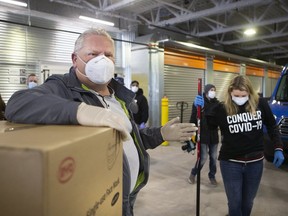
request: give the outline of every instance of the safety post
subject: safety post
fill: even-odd
[[[169,108],[168,110],[169,101],[167,97],[165,96],[164,96],[161,101],[161,124],[162,126],[166,124],[168,122],[169,114]],[[166,146],[170,144],[166,141],[164,141],[161,145]]]

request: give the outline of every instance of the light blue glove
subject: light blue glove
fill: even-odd
[[[284,161],[284,156],[282,151],[280,150],[276,150],[274,154],[274,159],[273,163],[278,169]]]
[[[139,129],[144,129],[146,126],[144,122],[143,122],[139,125]]]
[[[201,106],[202,109],[204,106],[204,100],[202,96],[198,95],[197,95],[194,100],[194,105],[197,106]]]

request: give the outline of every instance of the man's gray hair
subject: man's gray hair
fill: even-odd
[[[106,30],[99,28],[92,28],[90,29],[85,31],[81,34],[80,35],[75,42],[74,51],[74,53],[77,53],[82,47],[83,49],[83,43],[86,37],[92,35],[97,35],[107,37],[112,43],[114,47],[114,41],[110,35],[106,32]]]

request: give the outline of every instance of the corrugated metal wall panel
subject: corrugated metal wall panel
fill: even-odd
[[[248,78],[249,78],[256,93],[263,93],[263,77],[257,76],[248,76]]]
[[[216,88],[216,98],[217,96],[218,100],[223,101],[224,99],[224,97],[227,91],[228,85],[230,81],[234,77],[238,75],[237,73],[229,73],[225,72],[215,71],[213,74],[214,84]]]
[[[1,47],[0,54],[0,93],[3,99],[6,103],[13,93],[18,90],[26,88],[26,78],[28,74],[35,73],[40,79],[41,75],[41,64],[49,62],[50,65],[69,64],[72,66],[71,53],[73,52],[75,40],[79,37],[79,33],[74,33],[56,30],[48,30],[40,28],[30,27],[22,25],[0,22],[0,43]],[[122,67],[121,49],[121,41],[115,41],[115,66]],[[113,38],[118,39],[122,37],[119,33],[110,33]],[[20,72],[25,70],[25,74]],[[67,71],[68,73],[69,68],[68,66]]]
[[[20,90],[26,88],[26,82],[27,74],[32,73],[36,73],[41,70],[39,70],[38,65],[24,65],[16,64],[14,65],[0,63],[0,78],[1,76],[0,83],[0,93],[5,103],[6,101],[6,104],[8,100],[15,91]],[[1,54],[0,57],[1,59]]]
[[[182,67],[166,65],[164,67],[164,95],[168,97],[169,101],[169,119],[176,117],[181,115],[181,110],[177,108],[176,103],[183,101],[189,104],[188,105],[187,109],[183,111],[183,122],[189,122],[191,114],[193,101],[198,91],[198,78],[202,78],[202,83],[204,83],[204,70],[185,67]],[[179,106],[180,109],[180,103]]]
[[[267,85],[265,89],[266,89],[265,97],[271,97],[271,96],[276,85],[278,80],[278,78],[267,78],[268,80]]]
[[[79,35],[73,33],[56,31],[37,29],[33,28],[29,28],[28,31],[27,51],[27,55],[28,61],[39,60],[44,60],[52,62],[64,62],[71,63],[71,53],[73,52],[75,40],[77,39]]]

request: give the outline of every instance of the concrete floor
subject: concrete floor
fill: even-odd
[[[196,156],[181,150],[181,143],[169,143],[169,146],[160,146],[153,150],[148,150],[151,157],[150,177],[147,185],[139,194],[136,201],[134,210],[135,216],[196,216],[196,184],[192,185],[187,182],[192,166],[194,166],[196,160]],[[264,170],[261,183],[254,204],[251,216],[288,216],[288,164],[284,164],[279,170],[272,165],[274,164],[264,161]],[[211,186],[208,179],[208,160],[201,171],[200,204],[200,216],[225,216],[227,213],[227,202],[220,171],[219,164],[216,176],[219,183],[217,187]]]

